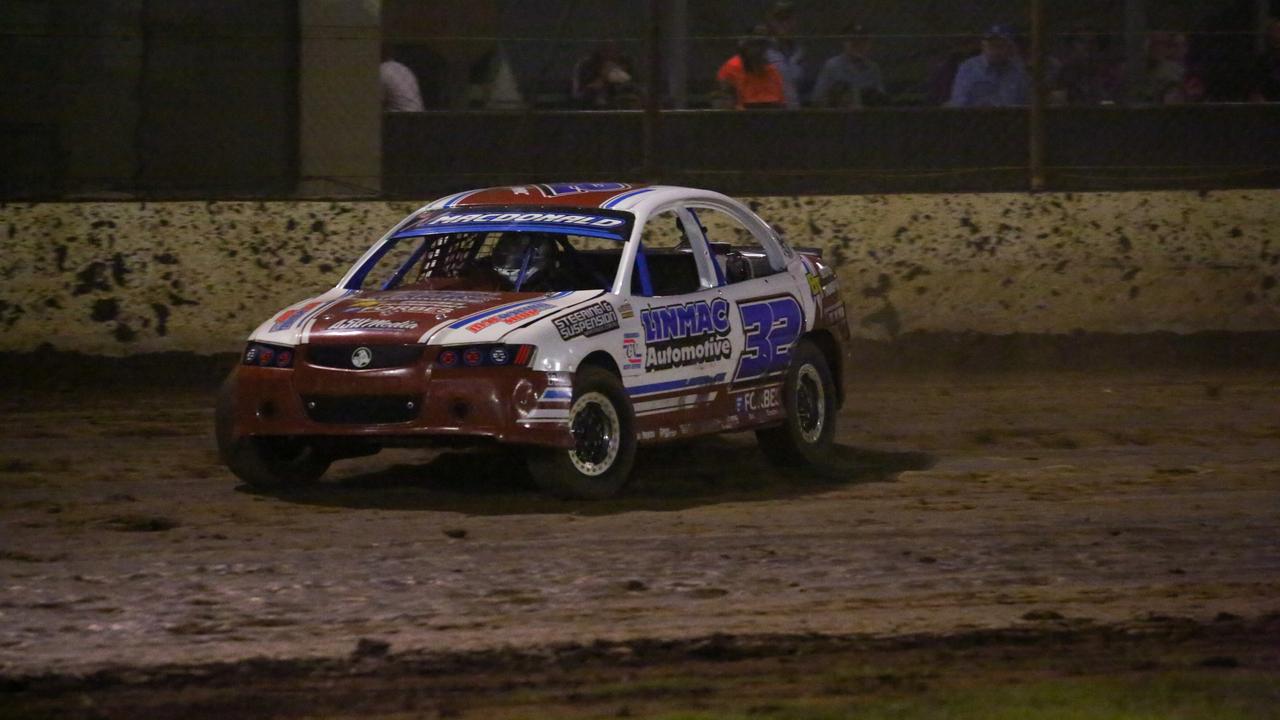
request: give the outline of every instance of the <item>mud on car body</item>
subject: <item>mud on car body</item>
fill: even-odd
[[[428,204],[396,225],[361,257],[334,288],[275,313],[254,332],[220,396],[216,425],[221,456],[238,478],[258,486],[316,481],[334,460],[372,453],[383,447],[501,443],[524,448],[532,476],[550,493],[587,498],[612,496],[626,484],[638,446],[708,433],[754,430],[768,458],[786,464],[818,462],[829,449],[842,396],[842,365],[849,332],[835,274],[816,254],[793,249],[744,205],[715,192],[677,187],[594,183],[503,187],[459,193]]]

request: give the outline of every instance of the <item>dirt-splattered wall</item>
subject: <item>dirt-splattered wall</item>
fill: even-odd
[[[1272,190],[1207,193],[918,195],[762,198],[751,204],[799,246],[818,246],[839,268],[856,333],[881,340],[914,330],[989,333],[1069,333],[1079,330],[1117,333],[1280,330],[1280,194]],[[275,309],[330,287],[366,246],[417,204],[376,202],[172,202],[0,204],[5,251],[0,258],[0,351],[25,351],[47,344],[60,349],[111,355],[173,350],[207,353],[234,351],[251,329]]]

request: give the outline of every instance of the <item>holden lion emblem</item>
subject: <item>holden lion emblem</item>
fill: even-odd
[[[351,362],[353,367],[360,369],[367,367],[373,361],[373,352],[367,347],[359,347],[351,354]]]

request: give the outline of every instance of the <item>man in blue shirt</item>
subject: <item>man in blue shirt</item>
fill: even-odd
[[[994,107],[1023,106],[1029,104],[1030,90],[1030,78],[1023,63],[1018,54],[1012,31],[1007,26],[995,25],[987,32],[982,43],[982,53],[963,62],[957,71],[948,105],[952,107]]]
[[[858,107],[881,104],[886,95],[880,66],[869,57],[872,43],[871,38],[862,26],[855,23],[844,28],[844,52],[827,60],[819,74],[812,97],[812,104],[818,107]]]
[[[795,40],[795,23],[793,3],[784,1],[775,3],[767,15],[764,24],[764,32],[770,39],[769,47],[766,51],[766,61],[777,69],[783,79],[784,104],[787,109],[796,109],[800,107],[800,89],[805,77],[805,51]]]

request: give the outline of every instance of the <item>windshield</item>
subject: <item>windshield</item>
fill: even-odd
[[[628,213],[586,211],[579,213],[530,208],[484,208],[482,212],[426,211],[403,226],[347,281],[346,288],[365,290],[418,289],[467,289],[530,292],[606,289],[612,288],[632,219]]]

